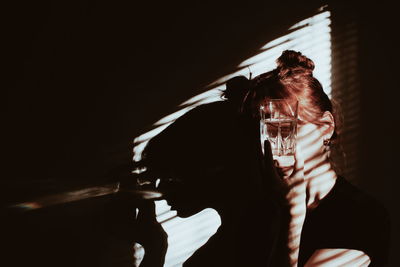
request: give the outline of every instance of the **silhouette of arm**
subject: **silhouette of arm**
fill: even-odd
[[[168,237],[167,233],[163,230],[162,226],[157,222],[155,212],[155,203],[152,201],[144,201],[139,208],[139,211],[137,221],[137,228],[138,234],[134,248],[134,253],[133,255],[136,266],[145,267],[161,267],[163,266],[168,245]]]

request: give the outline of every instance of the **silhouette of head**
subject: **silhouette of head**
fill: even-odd
[[[242,104],[242,103],[249,91],[250,87],[250,82],[245,76],[239,75],[241,76],[236,76],[230,79],[226,82],[226,88],[224,92],[223,93],[223,97],[232,102],[238,105]]]
[[[216,176],[215,179],[191,174],[193,175],[187,176],[183,179],[178,178],[168,179],[161,179],[158,189],[163,193],[164,197],[173,210],[177,211],[178,216],[183,217],[188,217],[197,213],[206,208],[213,208],[219,211],[222,206],[224,201],[222,199],[228,189],[223,186]]]
[[[144,152],[145,163],[149,170],[155,173],[155,177],[160,178],[160,183],[158,189],[162,191],[166,200],[181,217],[188,217],[206,208],[213,208],[221,214],[226,211],[228,206],[232,206],[231,199],[236,197],[238,190],[237,182],[234,178],[238,170],[237,162],[241,160],[240,152],[242,148],[238,143],[241,134],[238,128],[239,121],[236,115],[240,114],[240,110],[243,100],[249,89],[249,80],[243,76],[238,76],[228,80],[224,94],[226,101],[202,105],[186,113],[149,142]]]

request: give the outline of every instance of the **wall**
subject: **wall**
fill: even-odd
[[[150,3],[138,5],[130,1],[111,2],[103,1],[95,2],[85,1],[62,3],[43,2],[11,3],[5,8],[8,12],[6,30],[3,34],[6,46],[4,64],[7,68],[4,81],[6,85],[5,136],[2,144],[6,157],[4,174],[1,183],[1,196],[5,202],[11,202],[51,192],[62,191],[108,180],[114,168],[130,163],[133,137],[140,135],[154,122],[172,111],[177,104],[200,92],[206,84],[229,72],[261,46],[271,40],[293,23],[307,16],[324,2],[312,1],[290,5],[258,1],[234,4],[200,3],[188,5]],[[353,180],[360,186],[381,200],[389,209],[393,222],[393,251],[397,251],[399,216],[397,205],[398,174],[396,169],[398,145],[394,128],[397,121],[396,98],[398,88],[395,71],[397,66],[395,43],[392,36],[397,32],[396,10],[384,1],[374,5],[356,1],[341,5],[331,1],[332,8],[336,9],[337,24],[341,28],[355,20],[357,50],[343,49],[336,43],[336,74],[350,60],[357,65],[359,80],[355,86],[360,89],[352,101],[357,104],[357,116],[355,120],[357,136],[352,156],[360,155],[354,164],[361,167],[353,173]],[[346,75],[344,87],[351,84],[351,75]]]

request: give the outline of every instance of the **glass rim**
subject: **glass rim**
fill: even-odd
[[[297,118],[298,116],[299,101],[297,99],[291,100],[284,99],[278,98],[266,98],[259,106],[259,107],[261,114],[267,114],[266,109],[271,109],[269,110],[276,109],[274,108],[282,105],[288,107],[290,115],[291,118],[292,116]],[[274,103],[279,103],[277,104]]]

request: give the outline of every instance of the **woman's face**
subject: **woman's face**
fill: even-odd
[[[324,144],[324,140],[328,139],[332,136],[334,127],[333,118],[331,114],[328,111],[321,119],[321,123],[318,124],[310,122],[306,122],[300,119],[299,119],[298,123],[296,143],[296,148],[301,154],[304,160],[304,169],[306,177],[312,170],[322,165],[326,161],[327,157],[326,152],[326,148]]]
[[[303,123],[299,122],[297,130],[298,130],[297,134],[296,143],[296,150],[300,152],[303,158],[304,162],[305,175],[314,167],[315,167],[319,159],[323,153],[323,135],[320,130],[318,125],[311,123]]]

